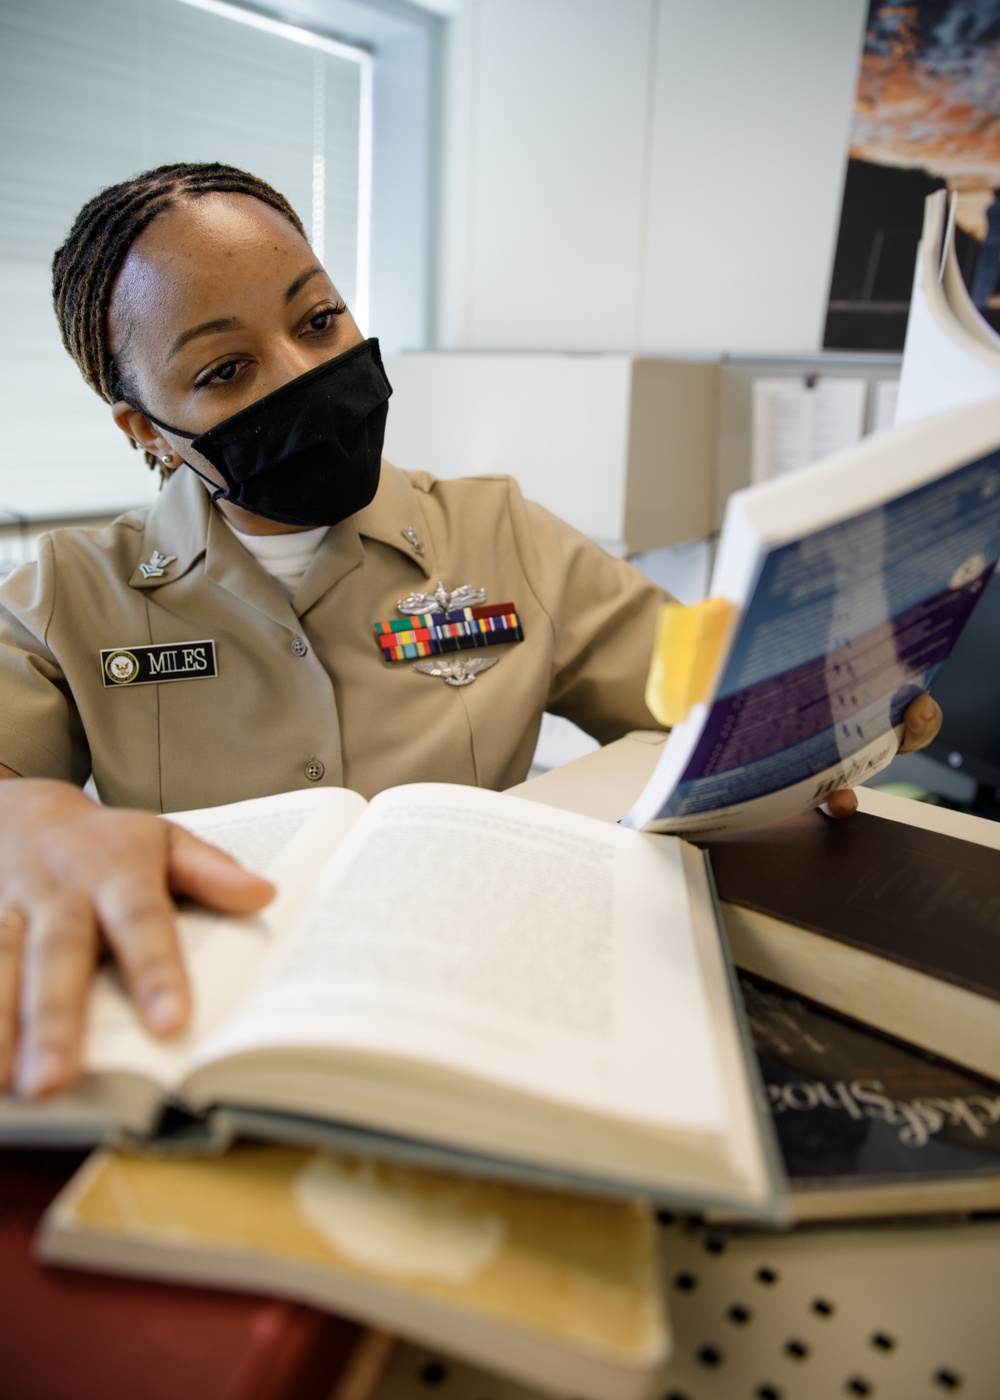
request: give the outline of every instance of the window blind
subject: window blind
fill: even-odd
[[[366,266],[367,249],[358,245],[359,210],[364,211],[365,53],[333,52],[235,21],[219,5],[217,13],[180,0],[4,0],[0,10],[0,457],[0,509],[33,519],[117,511],[152,498],[158,483],[112,422],[108,409],[83,381],[63,348],[51,303],[50,262],[81,205],[102,187],[166,162],[218,160],[248,169],[280,189],[294,205],[342,295],[351,306],[365,291],[356,274]]]

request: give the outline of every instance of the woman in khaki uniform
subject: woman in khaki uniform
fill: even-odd
[[[0,594],[0,764],[5,776],[32,779],[0,789],[0,830],[11,837],[0,884],[0,1079],[26,1093],[51,1093],[77,1074],[86,993],[101,935],[112,947],[150,1028],[168,1034],[187,1018],[188,994],[173,932],[171,890],[229,909],[259,908],[271,890],[192,838],[129,808],[166,812],[321,783],[346,784],[369,796],[390,784],[424,779],[504,787],[525,777],[544,709],[567,715],[603,741],[652,722],[642,698],[660,592],[633,570],[522,497],[507,479],[440,482],[379,463],[389,389],[375,342],[364,340],[283,197],[252,177],[224,166],[172,166],[104,192],[84,208],[54,264],[55,301],[67,348],[127,435],[167,477],[159,501],[101,531],[59,531],[42,543],[38,563],[18,572]],[[493,632],[487,646],[435,657],[423,668],[376,637],[442,606],[458,614],[463,604],[483,611]],[[927,742],[937,728],[937,708],[925,696],[911,707],[909,747]],[[91,774],[107,807],[97,807],[78,790]]]

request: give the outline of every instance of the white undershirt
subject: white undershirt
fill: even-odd
[[[278,582],[289,597],[293,597],[306,571],[329,528],[324,526],[302,531],[270,535],[251,535],[238,531],[227,519],[226,524],[246,550],[255,558],[262,568]]]

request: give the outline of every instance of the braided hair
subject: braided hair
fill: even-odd
[[[122,368],[111,353],[109,341],[109,309],[114,283],[133,243],[158,215],[186,201],[211,193],[249,194],[283,215],[304,238],[304,227],[286,199],[265,182],[242,170],[220,163],[166,164],[103,190],[82,207],[63,245],[56,251],[53,261],[53,301],[64,344],[89,385],[109,403],[129,398]],[[146,452],[148,465],[167,475],[155,456]]]

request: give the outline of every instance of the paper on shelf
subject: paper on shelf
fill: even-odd
[[[752,413],[752,481],[758,482],[809,466],[836,451],[856,444],[863,435],[867,387],[865,379],[823,377],[812,381],[801,378],[764,378],[754,381]]]
[[[883,379],[876,381],[873,387],[873,413],[872,430],[878,431],[892,427],[895,423],[899,391],[899,379]]]

